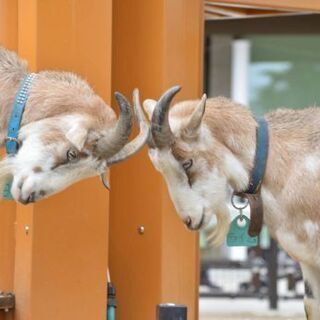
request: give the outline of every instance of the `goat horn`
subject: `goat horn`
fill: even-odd
[[[169,107],[171,102],[176,94],[180,91],[181,87],[179,86],[174,86],[166,91],[160,98],[157,103],[154,110],[152,115],[151,126],[151,131],[154,143],[157,148],[161,149],[172,144],[174,140],[174,137],[169,124]]]
[[[137,153],[144,145],[148,139],[150,132],[149,125],[142,110],[139,98],[139,90],[135,89],[133,92],[133,96],[135,116],[139,127],[140,128],[140,132],[137,137],[127,144],[116,154],[107,160],[107,166],[109,167],[115,164],[127,159]]]
[[[98,154],[102,156],[102,158],[108,159],[111,155],[112,156],[122,149],[127,142],[131,132],[132,126],[132,116],[130,104],[126,98],[120,92],[115,92],[115,97],[120,109],[120,113],[119,118],[115,127],[113,133],[99,139],[97,146],[97,150]]]
[[[188,122],[187,128],[190,130],[194,131],[198,129],[200,127],[205,111],[207,97],[204,93],[200,101],[193,112]]]

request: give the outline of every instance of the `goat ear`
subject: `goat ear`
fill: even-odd
[[[201,100],[194,110],[189,119],[187,125],[187,129],[191,131],[197,131],[199,128],[201,124],[205,111],[206,101],[207,97],[206,94],[204,94],[201,99]]]
[[[143,107],[147,114],[149,118],[149,120],[151,120],[154,109],[156,105],[157,101],[150,99],[148,99],[143,102]]]
[[[84,127],[78,125],[74,125],[66,134],[66,138],[79,150],[82,150],[87,139],[88,133],[88,129],[87,129]]]

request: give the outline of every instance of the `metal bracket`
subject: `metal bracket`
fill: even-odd
[[[15,295],[12,293],[8,293],[0,292],[0,311],[3,311],[8,312],[12,309],[14,309],[15,305]]]

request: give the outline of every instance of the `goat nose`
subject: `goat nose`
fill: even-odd
[[[28,198],[28,203],[32,203],[35,202],[36,192],[32,192]]]
[[[189,229],[192,225],[192,220],[190,216],[188,216],[184,221],[184,223]]]
[[[32,192],[26,199],[20,198],[19,200],[21,203],[26,205],[27,204],[35,202],[36,193],[34,192]]]

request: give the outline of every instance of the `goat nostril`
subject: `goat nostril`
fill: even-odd
[[[46,191],[42,190],[40,190],[39,195],[43,197],[46,195]]]
[[[31,203],[35,202],[35,198],[36,194],[35,192],[32,192],[29,196],[27,200],[27,203]]]
[[[190,227],[192,224],[192,219],[189,217],[187,217],[184,222],[187,227]]]

